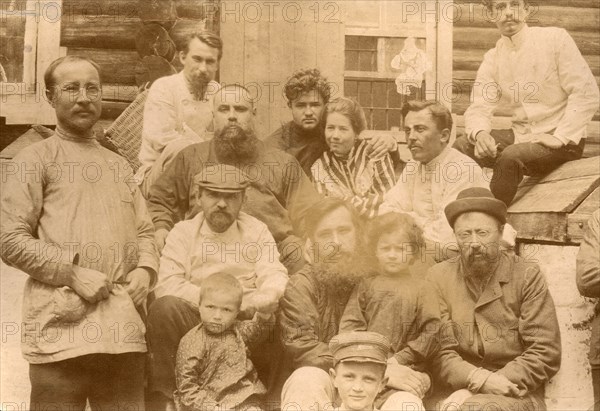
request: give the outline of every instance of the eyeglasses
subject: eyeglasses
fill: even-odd
[[[86,92],[84,93],[85,97],[91,100],[96,100],[101,96],[102,90],[101,85],[96,83],[91,83],[81,86],[77,83],[71,83],[61,86],[56,86],[56,89],[60,91],[60,93],[67,93],[68,97],[76,98],[82,95],[82,91]]]
[[[471,239],[474,235],[479,240],[484,241],[488,239],[493,233],[499,230],[490,230],[480,229],[482,230],[467,231],[463,231],[456,234],[457,239],[463,242]]]

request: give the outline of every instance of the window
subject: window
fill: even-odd
[[[369,129],[384,130],[402,130],[401,107],[407,100],[424,99],[425,81],[424,72],[412,77],[420,80],[402,83],[401,89],[405,91],[404,95],[398,92],[397,78],[402,74],[406,77],[406,72],[412,73],[410,65],[416,65],[419,58],[425,59],[419,63],[426,61],[425,51],[425,38],[417,38],[387,37],[347,35],[345,39],[345,61],[344,92],[346,96],[356,99],[361,105],[365,111]],[[395,65],[398,69],[392,67],[392,61],[396,58]]]

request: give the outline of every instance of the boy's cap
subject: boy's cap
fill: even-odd
[[[195,182],[202,188],[213,191],[224,192],[237,192],[244,191],[250,184],[246,176],[240,169],[228,164],[211,164],[203,167],[199,173],[194,178]]]
[[[382,335],[374,332],[362,331],[353,331],[339,334],[330,340],[329,345],[335,364],[342,362],[366,362],[383,364],[387,364],[388,355],[391,349],[389,341]]]

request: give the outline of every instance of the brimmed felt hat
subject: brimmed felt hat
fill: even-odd
[[[250,184],[245,174],[238,168],[232,165],[224,164],[206,164],[195,177],[194,180],[200,187],[208,190],[222,192],[237,192],[244,191]]]
[[[444,211],[447,219],[452,228],[456,220],[462,213],[477,211],[487,214],[495,218],[502,224],[506,223],[507,208],[505,203],[495,198],[489,189],[478,187],[473,187],[462,190],[457,196],[457,199],[446,206]]]
[[[341,333],[331,339],[329,343],[329,347],[336,364],[340,362],[364,362],[386,364],[391,349],[389,341],[382,335],[374,332],[362,331],[352,331],[354,332]]]

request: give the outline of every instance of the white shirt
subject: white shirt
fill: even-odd
[[[223,233],[215,233],[209,227],[204,217],[204,213],[200,212],[192,219],[182,221],[176,224],[169,234],[161,257],[157,284],[154,290],[157,298],[168,295],[179,297],[186,300],[195,306],[199,303],[200,288],[203,280],[210,275],[219,272],[229,273],[239,280],[244,290],[242,309],[252,304],[250,298],[257,290],[262,291],[269,289],[275,291],[278,297],[282,296],[288,280],[287,270],[279,260],[280,256],[273,238],[266,225],[257,219],[243,212],[239,213],[238,219]]]
[[[446,245],[456,243],[453,231],[446,219],[444,209],[449,203],[455,200],[459,192],[470,187],[480,187],[489,188],[489,178],[474,160],[456,150],[448,146],[435,158],[426,164],[412,160],[407,163],[396,185],[385,195],[384,202],[380,208],[380,214],[391,212],[406,213],[411,215],[423,230],[426,240],[436,243],[440,243],[442,248]]]
[[[151,86],[144,108],[142,136],[139,158],[141,165],[136,177],[142,179],[148,169],[152,166],[166,146],[175,140],[186,139],[193,143],[208,141],[212,135],[206,131],[212,127],[213,96],[220,85],[212,80],[210,84],[204,100],[197,100],[191,93],[186,82],[183,72],[175,74],[157,79]]]
[[[511,38],[503,36],[499,39],[495,47],[487,52],[479,69],[472,91],[471,99],[472,103],[465,113],[465,127],[467,135],[472,141],[479,131],[491,131],[491,116],[498,105],[508,105],[512,113],[512,127],[515,133],[515,143],[527,142],[532,139],[534,134],[545,133],[552,134],[565,144],[578,144],[581,138],[585,138],[588,124],[598,109],[599,101],[599,92],[597,83],[588,65],[571,37],[564,29],[553,27],[525,27]]]

